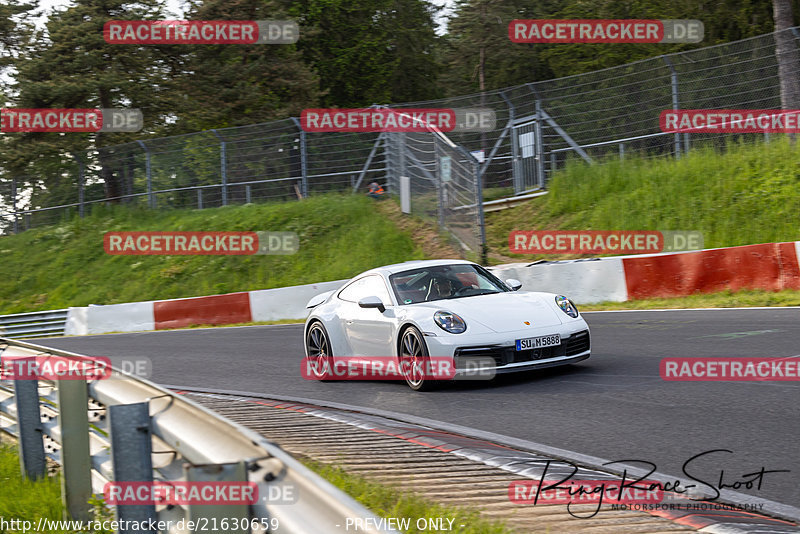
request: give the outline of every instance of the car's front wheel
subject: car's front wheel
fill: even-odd
[[[416,391],[429,391],[435,388],[439,385],[439,381],[433,380],[428,375],[431,368],[430,362],[430,358],[427,346],[422,335],[418,329],[412,326],[403,331],[400,343],[399,358],[402,372],[409,387]]]
[[[309,328],[306,334],[306,351],[308,371],[309,378],[320,380],[326,380],[331,379],[332,374],[333,358],[329,336],[321,322],[314,322]]]

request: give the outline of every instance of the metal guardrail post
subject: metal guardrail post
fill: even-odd
[[[625,150],[625,148],[624,143],[619,143],[619,152],[620,160],[624,160]]]
[[[152,436],[148,401],[133,404],[109,406],[109,420],[114,482],[153,482],[152,447]],[[118,520],[135,521],[140,524],[158,520],[154,504],[142,504],[140,505],[117,505]],[[155,531],[146,530],[120,529],[121,534],[155,533]]]
[[[198,209],[203,209],[202,189],[198,187],[197,192],[197,197]]]
[[[87,382],[82,379],[62,380],[57,382],[58,423],[61,436],[62,494],[66,512],[73,520],[90,520],[90,508],[88,502],[92,495],[90,447],[89,446],[88,401]]]
[[[245,189],[245,200],[246,204],[250,204],[251,202],[251,186],[246,184]]]
[[[148,203],[150,208],[153,209],[155,208],[155,199],[153,193],[152,182],[151,161],[151,157],[150,150],[143,141],[137,139],[137,143],[142,147],[145,152],[145,159],[146,181]]]
[[[46,466],[43,439],[41,418],[38,389],[38,380],[29,380],[19,379],[14,381],[14,388],[17,413],[18,437],[20,461],[23,476],[32,479],[43,478],[46,474]],[[25,358],[14,361],[18,365],[27,365]]]
[[[307,150],[306,132],[302,128],[299,119],[296,117],[292,117],[292,119],[299,131],[301,178],[301,193],[304,199],[308,197],[308,173]]]
[[[249,518],[249,504],[213,504],[211,505],[189,505],[187,519],[198,524],[207,524],[211,529],[223,532],[234,533],[250,533],[248,521],[241,521]],[[192,482],[248,482],[248,476],[247,463],[243,461],[229,464],[188,465],[184,468],[187,481]],[[243,523],[246,528],[241,528]]]
[[[221,194],[222,198],[221,201],[223,206],[227,206],[228,200],[228,182],[226,160],[226,142],[215,129],[209,130],[217,137],[220,142],[220,159],[221,181]]]

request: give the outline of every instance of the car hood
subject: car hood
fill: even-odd
[[[481,295],[452,299],[447,299],[426,303],[426,307],[454,312],[463,318],[467,323],[476,322],[495,332],[501,333],[521,330],[526,328],[556,326],[563,324],[562,318],[558,315],[563,314],[559,311],[546,300],[553,295],[543,295],[538,293],[518,292],[504,292],[495,294]],[[525,321],[531,322],[526,326]],[[565,314],[564,319],[568,318]]]

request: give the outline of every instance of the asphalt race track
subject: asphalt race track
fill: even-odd
[[[592,331],[593,357],[574,366],[500,378],[494,382],[462,383],[432,393],[414,393],[402,382],[314,382],[301,379],[302,326],[294,325],[204,329],[45,339],[35,343],[95,356],[150,357],[153,365],[153,380],[159,383],[304,397],[411,414],[515,437],[606,459],[651,461],[659,472],[680,475],[685,462],[696,455],[718,448],[733,452],[714,452],[691,461],[687,468],[695,477],[712,485],[740,483],[736,491],[800,507],[800,382],[664,382],[659,375],[659,361],[665,357],[783,357],[800,355],[800,308],[741,310],[690,310],[585,314]]]

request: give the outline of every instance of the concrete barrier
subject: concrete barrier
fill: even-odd
[[[650,255],[643,257],[625,257],[623,262],[629,299],[635,299],[685,296],[698,293],[709,293],[727,290],[759,289],[775,291],[786,289],[800,289],[800,269],[798,265],[798,250],[795,242],[751,245],[672,254]]]
[[[155,330],[155,324],[152,301],[129,303],[102,306],[90,305],[87,309],[87,334],[94,334],[112,332],[130,332]]]
[[[339,280],[330,282],[254,291],[249,292],[250,298],[250,307],[252,315],[252,321],[268,321],[286,319],[293,319],[304,320],[308,314],[305,305],[315,295],[341,287],[348,280]]]
[[[154,301],[153,306],[153,312],[156,330],[178,328],[194,325],[218,325],[248,322],[252,321],[249,296],[248,291],[228,294],[161,301]]]
[[[580,304],[645,298],[679,296],[725,290],[754,289],[776,290],[787,289],[800,289],[800,242],[762,244],[676,253],[668,253],[546,262],[505,264],[490,268],[500,279],[516,278],[522,282],[523,290],[562,293]],[[227,324],[243,322],[289,319],[304,320],[307,314],[306,303],[315,295],[341,287],[347,280],[340,280],[298,286],[211,296],[68,309],[66,335],[80,335],[110,332],[129,332],[181,327],[193,324]]]
[[[603,258],[588,260],[571,260],[530,264],[511,264],[492,267],[494,274],[503,280],[514,278],[523,283],[522,290],[531,291],[542,291],[563,294],[578,303],[593,303],[607,301],[626,301],[628,297],[624,270],[621,258]]]

